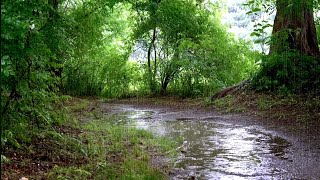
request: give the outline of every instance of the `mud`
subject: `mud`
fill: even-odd
[[[179,105],[169,106],[144,104],[142,103],[119,102],[115,103],[102,103],[101,106],[105,117],[113,116],[117,118],[105,118],[108,119],[115,119],[113,123],[121,124],[125,126],[132,126],[148,130],[159,136],[165,136],[174,139],[182,139],[182,145],[176,150],[180,151],[180,156],[176,159],[174,168],[170,174],[170,179],[320,179],[320,150],[319,131],[313,127],[302,127],[298,124],[287,125],[273,120],[268,121],[240,115],[230,114],[221,114],[212,110],[195,106],[187,107],[179,107]]]

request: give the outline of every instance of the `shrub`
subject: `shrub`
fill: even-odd
[[[320,71],[320,62],[318,58],[307,56],[303,56],[296,52],[287,52],[280,54],[274,54],[267,56],[263,57],[260,71],[256,75],[253,79],[253,85],[255,89],[260,90],[275,91],[287,93],[292,93],[305,92],[317,89],[320,87],[320,81],[319,77]]]

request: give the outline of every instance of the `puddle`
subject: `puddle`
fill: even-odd
[[[248,126],[226,123],[218,117],[207,118],[185,117],[163,118],[159,113],[154,110],[141,110],[128,107],[116,114],[119,118],[111,118],[116,119],[114,123],[121,124],[125,126],[132,126],[150,131],[157,135],[165,136],[171,138],[182,138],[183,144],[179,148],[180,154],[175,163],[175,172],[173,172],[172,179],[271,179],[278,177],[282,177],[281,175],[287,173],[287,169],[281,168],[276,164],[281,161],[288,161],[287,151],[291,144],[284,139],[269,132],[258,126]]]

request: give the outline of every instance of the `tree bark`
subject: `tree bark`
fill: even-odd
[[[154,50],[154,68],[153,77],[153,81],[156,82],[157,67],[157,55],[156,44],[155,39],[156,41],[156,27],[153,32],[154,34],[153,48]],[[153,85],[156,86],[156,84]]]
[[[169,83],[170,82],[168,78],[165,78],[165,81],[162,83],[160,93],[161,96],[165,96],[166,94],[166,90]]]
[[[225,96],[233,94],[242,89],[245,88],[246,85],[250,83],[249,79],[245,80],[236,85],[228,87],[224,89],[223,89],[216,93],[212,96],[210,98],[211,101],[213,101],[220,98],[225,97]]]
[[[147,59],[148,71],[149,75],[148,75],[150,86],[150,90],[153,94],[154,93],[156,89],[155,86],[154,77],[153,79],[151,64],[151,55],[152,47],[155,47],[154,42],[155,44],[156,36],[156,26],[153,30],[151,41],[151,42],[148,49]],[[156,64],[155,65],[156,67]]]
[[[315,56],[319,55],[319,50],[317,37],[314,19],[313,14],[313,7],[312,0],[296,0],[293,2],[286,0],[277,0],[276,3],[277,11],[274,23],[272,35],[273,35],[273,40],[271,45],[269,54],[276,53],[282,53],[284,44],[283,43],[279,43],[279,39],[285,37],[284,42],[286,42],[289,50],[298,50],[301,54]]]

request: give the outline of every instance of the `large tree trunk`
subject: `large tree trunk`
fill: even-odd
[[[284,50],[283,47],[284,46],[283,42],[285,41],[288,48],[291,49],[300,51],[301,54],[314,56],[319,55],[319,50],[316,31],[313,14],[313,9],[312,0],[296,0],[290,3],[290,1],[286,0],[277,0],[276,3],[277,9],[277,13],[274,22],[273,33],[273,40],[270,49],[270,54],[275,53],[280,53]],[[278,38],[284,38],[287,34],[287,37],[282,41]]]

